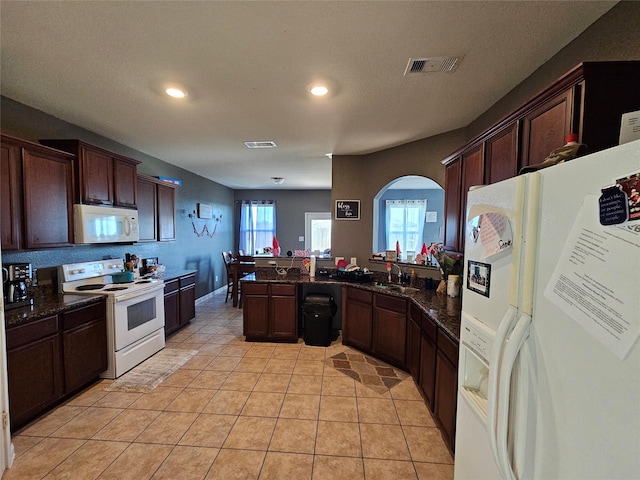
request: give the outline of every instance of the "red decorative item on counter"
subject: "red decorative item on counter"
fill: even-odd
[[[280,256],[280,249],[278,241],[276,237],[274,235],[272,244],[273,248],[273,255],[276,256]]]

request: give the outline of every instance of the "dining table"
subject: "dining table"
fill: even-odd
[[[232,259],[229,263],[232,273],[233,284],[232,289],[232,303],[233,307],[238,307],[240,280],[245,275],[255,272],[255,259],[251,256],[238,255]]]

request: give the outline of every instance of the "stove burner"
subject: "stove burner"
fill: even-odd
[[[129,287],[112,287],[104,289],[104,291],[114,291],[125,290]]]
[[[86,285],[81,285],[75,288],[78,291],[97,290],[101,290],[106,285],[102,284],[84,284]]]

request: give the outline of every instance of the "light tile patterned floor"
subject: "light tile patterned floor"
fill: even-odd
[[[194,357],[151,393],[106,392],[107,379],[99,382],[15,434],[12,439],[16,449],[16,460],[3,479],[157,479],[238,479],[345,480],[412,479],[447,480],[453,478],[453,461],[412,379],[406,379],[384,394],[379,394],[325,364],[327,358],[349,349],[336,342],[327,348],[306,346],[301,340],[298,344],[245,343],[242,336],[242,311],[224,303],[224,295],[216,294],[198,305],[196,320],[168,340],[167,346],[199,351]]]

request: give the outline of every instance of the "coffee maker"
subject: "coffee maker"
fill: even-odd
[[[18,264],[8,264],[2,267],[3,277],[3,290],[4,294],[5,308],[8,309],[26,306],[33,304],[33,300],[29,295],[27,289],[31,284],[32,278],[32,268],[30,263],[20,263]]]

